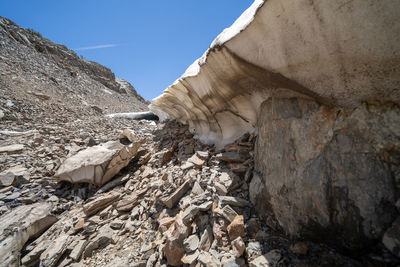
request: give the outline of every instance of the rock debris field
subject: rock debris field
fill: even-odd
[[[1,175],[1,223],[0,260],[4,266],[110,266],[312,266],[320,265],[361,266],[378,262],[395,260],[388,254],[386,259],[376,258],[373,253],[357,259],[347,257],[326,246],[301,240],[291,240],[267,227],[259,220],[252,207],[249,190],[257,190],[257,185],[252,183],[253,149],[254,135],[245,135],[235,143],[218,150],[204,145],[193,139],[187,127],[174,122],[158,123],[151,121],[138,121],[99,118],[92,124],[79,122],[70,126],[86,130],[91,134],[72,134],[67,127],[41,130],[2,133],[3,138],[9,145],[0,146],[4,166]],[[122,168],[109,181],[96,183],[96,175],[83,175],[88,180],[81,184],[79,168],[84,168],[85,152],[108,142],[121,144],[96,163],[98,154],[93,155],[89,163],[106,169],[113,161]],[[134,146],[138,148],[122,160],[120,150]],[[77,156],[81,163],[70,166],[62,165]],[[114,130],[102,135],[106,130],[112,124]],[[64,178],[56,177],[61,173],[56,169],[62,169]],[[66,176],[71,182],[62,181]]]

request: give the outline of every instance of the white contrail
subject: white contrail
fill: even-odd
[[[89,50],[98,49],[106,48],[115,47],[119,45],[117,44],[103,44],[105,45],[100,45],[92,46],[84,47],[73,49],[77,51],[85,50]]]

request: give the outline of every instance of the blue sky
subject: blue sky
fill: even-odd
[[[23,27],[28,27],[40,32],[43,36],[57,43],[65,44],[69,48],[75,50],[78,55],[82,55],[87,59],[96,61],[110,68],[116,75],[129,81],[143,97],[149,100],[157,96],[180,76],[193,61],[202,55],[209,46],[214,38],[225,28],[230,26],[242,12],[252,4],[253,0],[159,0],[155,1],[143,0],[47,0],[0,0],[0,16],[8,18]]]

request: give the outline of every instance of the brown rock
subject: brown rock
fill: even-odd
[[[169,217],[165,217],[159,220],[159,231],[162,233],[166,231],[171,225],[173,222],[174,224],[175,218]]]
[[[172,208],[174,207],[185,194],[190,188],[190,179],[188,179],[170,196],[163,201],[166,206],[171,209]]]
[[[93,200],[89,201],[88,203],[84,204],[83,209],[85,215],[90,216],[105,208],[110,205],[120,197],[120,193],[108,193],[108,194],[98,197]]]
[[[293,247],[291,250],[294,254],[298,254],[305,255],[308,253],[308,247],[306,243],[304,242],[297,242]]]
[[[133,195],[125,197],[116,204],[115,208],[120,212],[126,212],[131,210],[140,203],[140,200],[136,194],[133,194]]]
[[[230,240],[234,240],[239,237],[244,236],[245,232],[244,221],[244,219],[242,215],[239,215],[235,217],[231,224],[229,224],[227,228],[230,239]]]
[[[169,162],[172,158],[174,154],[175,149],[173,146],[173,148],[164,153],[161,160],[161,166],[162,166]]]
[[[166,233],[166,239],[167,237],[166,243],[164,249],[164,253],[167,259],[168,263],[173,266],[178,266],[182,264],[181,258],[182,258],[185,252],[183,245],[184,240],[188,235],[188,229],[183,222],[181,218],[180,214],[178,214],[174,222],[171,226]]]
[[[231,163],[242,163],[246,160],[242,158],[241,157],[238,153],[231,151],[232,152],[227,152],[221,153],[216,156],[219,160]]]
[[[190,158],[189,157],[188,162],[190,162],[197,166],[203,166],[205,162],[205,160],[200,158],[195,154]]]

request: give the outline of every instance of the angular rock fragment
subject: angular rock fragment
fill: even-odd
[[[195,154],[187,160],[189,161],[187,162],[190,162],[197,166],[203,166],[205,162],[205,160],[200,158]]]
[[[216,156],[219,160],[231,163],[242,163],[246,160],[245,159],[241,157],[238,153],[234,152],[230,151],[232,152],[227,152],[221,153]]]
[[[241,198],[228,196],[219,196],[219,200],[221,205],[229,205],[239,207],[245,207],[249,205],[249,202],[246,200]]]
[[[100,228],[96,234],[96,236],[87,245],[83,253],[83,257],[86,258],[91,256],[93,251],[93,250],[98,249],[98,248],[107,246],[109,243],[113,242],[112,235],[113,237],[113,231],[108,225],[104,225],[104,226]]]
[[[69,255],[70,258],[75,261],[79,261],[80,258],[88,243],[88,241],[86,240],[78,240]]]
[[[182,263],[191,265],[192,264],[196,261],[200,253],[198,250],[196,251],[191,254],[185,254],[181,259]]]
[[[242,238],[240,237],[237,238],[231,242],[233,250],[233,253],[236,258],[237,256],[237,258],[242,256],[244,252],[246,247],[244,242]]]
[[[226,205],[222,210],[222,216],[230,222],[232,222],[238,214],[228,205]]]
[[[281,257],[281,254],[279,250],[273,250],[263,255],[258,257],[249,263],[249,266],[252,267],[271,267],[276,266]]]
[[[159,229],[161,233],[165,232],[171,225],[175,220],[175,218],[169,217],[165,217],[159,220]]]
[[[119,185],[120,185],[129,180],[130,176],[131,175],[127,174],[118,177],[112,180],[101,187],[96,193],[96,194],[100,194],[108,191]]]
[[[119,212],[124,212],[132,210],[134,207],[140,203],[140,200],[136,194],[133,194],[133,195],[125,197],[118,202],[115,207]]]
[[[120,135],[120,138],[126,138],[131,142],[133,143],[137,138],[135,132],[133,130],[129,129],[124,129]]]
[[[21,206],[3,215],[1,219],[0,228],[0,263],[5,266],[19,266],[20,251],[24,245],[30,238],[38,235],[57,221],[57,217],[51,214],[52,204],[43,202],[30,205]]]
[[[209,251],[210,248],[213,242],[213,235],[211,227],[207,227],[204,232],[203,232],[201,236],[199,245],[199,249],[205,251]]]
[[[198,207],[194,205],[191,205],[185,209],[182,214],[182,220],[184,224],[186,224],[192,220],[194,219],[194,217],[198,214],[199,210],[200,212],[199,207]]]
[[[72,242],[73,238],[67,235],[62,235],[53,241],[49,243],[49,245],[45,251],[41,254],[40,259],[40,266],[47,267],[51,267],[56,266],[56,265],[61,257],[68,247],[71,242]]]
[[[246,266],[245,262],[243,258],[232,258],[222,262],[222,267],[242,267]]]
[[[172,208],[174,207],[185,194],[190,188],[191,185],[189,184],[191,183],[190,179],[188,179],[170,196],[163,201],[166,206],[171,209]]]
[[[2,186],[4,187],[13,185],[16,178],[16,177],[13,173],[7,172],[5,173],[0,173],[0,186]]]
[[[205,251],[201,251],[198,257],[198,261],[205,266],[212,267],[219,267],[220,265],[220,264],[219,260],[210,253]]]
[[[99,145],[91,147],[79,152],[73,156],[65,160],[55,174],[55,178],[73,183],[83,183],[81,182],[91,183],[100,186],[106,183],[113,177],[123,168],[128,165],[131,160],[137,153],[140,146],[144,141],[144,140],[130,144],[131,145],[125,146],[118,141],[112,141]]]
[[[84,203],[83,210],[85,214],[85,215],[90,216],[105,208],[110,205],[120,197],[120,195],[121,194],[112,192],[102,196],[98,197],[93,200],[89,200],[89,202],[85,204]]]
[[[231,240],[234,240],[239,237],[244,236],[245,232],[244,221],[244,219],[242,215],[237,215],[233,221],[229,224],[227,228],[229,236]]]
[[[190,252],[188,253],[195,251],[199,246],[199,239],[197,235],[192,235],[190,236],[184,240],[183,245],[184,248],[186,252]]]
[[[173,266],[178,266],[182,264],[181,258],[184,256],[185,250],[183,247],[183,240],[187,237],[188,233],[188,229],[183,222],[179,214],[178,214],[174,222],[165,234],[167,239],[164,249],[164,253],[167,259],[168,263]]]

